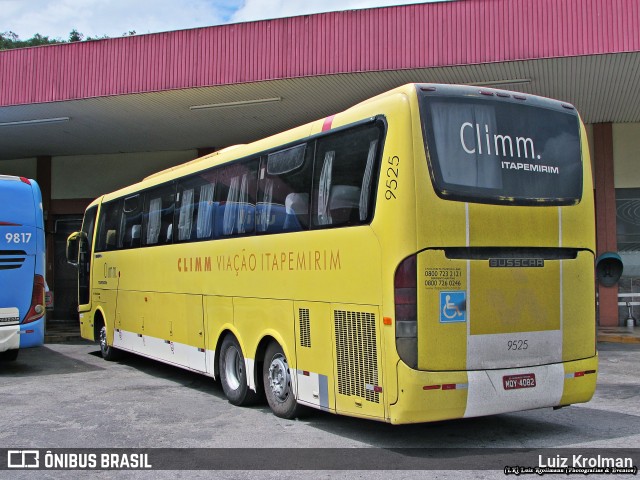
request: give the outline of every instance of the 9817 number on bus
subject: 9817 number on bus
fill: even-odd
[[[5,234],[6,243],[12,243],[16,244],[25,243],[29,243],[31,239],[32,234],[30,233],[9,233]]]

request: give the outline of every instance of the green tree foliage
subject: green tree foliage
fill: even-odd
[[[35,34],[31,39],[26,40],[22,40],[12,31],[9,31],[0,33],[0,50],[29,47],[36,46],[60,43],[63,42],[59,39],[51,39],[47,36],[43,36],[39,34]]]
[[[37,33],[31,38],[27,40],[21,40],[15,32],[11,31],[0,32],[0,50],[4,50],[54,44],[60,44],[77,42],[104,39],[110,38],[105,35],[101,37],[86,37],[75,28],[69,33],[68,41],[58,38],[52,38]],[[126,33],[122,36],[128,36],[135,35],[135,31],[130,31]]]
[[[75,29],[74,29],[70,32],[69,37],[69,42],[78,42],[83,40],[84,36],[83,34],[79,32]]]

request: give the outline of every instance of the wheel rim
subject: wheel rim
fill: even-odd
[[[276,399],[280,401],[285,401],[289,394],[290,377],[288,365],[284,356],[279,354],[273,357],[270,364],[268,372],[268,378],[270,389]]]
[[[103,352],[106,352],[108,347],[107,343],[106,334],[106,327],[103,326],[100,331],[99,336],[100,347]]]
[[[225,374],[227,385],[233,390],[237,390],[240,386],[241,382],[240,381],[243,375],[243,363],[242,358],[235,346],[230,346],[225,353]]]

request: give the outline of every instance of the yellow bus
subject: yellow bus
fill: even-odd
[[[584,127],[573,105],[536,96],[471,86],[411,84],[391,90],[337,114],[251,144],[231,147],[148,177],[138,183],[98,198],[87,208],[82,229],[68,239],[68,258],[79,267],[79,311],[82,337],[99,342],[104,359],[113,359],[122,349],[219,379],[231,404],[246,405],[265,397],[276,416],[293,419],[303,407],[400,424],[479,416],[589,401],[595,390],[597,366],[594,287],[595,228],[591,169]]]

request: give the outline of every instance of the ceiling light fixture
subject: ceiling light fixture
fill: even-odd
[[[211,109],[244,106],[274,102],[278,102],[283,99],[280,97],[272,97],[274,98],[269,98],[249,100],[232,102],[211,104],[199,105],[190,106],[189,109],[192,110]]]
[[[71,117],[57,117],[53,118],[48,118],[27,120],[4,122],[0,122],[0,127],[9,126],[35,125],[65,122],[69,121]]]

